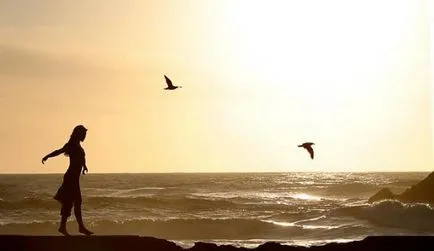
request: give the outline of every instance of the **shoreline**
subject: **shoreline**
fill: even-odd
[[[428,174],[432,172],[432,170],[398,171],[377,171],[373,170],[371,171],[366,171],[255,171],[245,172],[237,171],[205,172],[207,171],[199,172],[201,171],[189,172],[92,172],[92,174],[101,175],[135,175],[139,174],[152,175],[157,175],[164,174],[162,175],[173,174],[182,174],[180,175],[188,174],[186,175],[195,174],[218,174],[216,175],[223,174],[276,174],[299,173],[327,173],[334,174],[338,173],[347,174],[351,173],[358,174],[372,173],[376,174],[403,173],[413,173]],[[19,172],[15,173],[11,172],[6,172],[0,173],[0,175],[64,175],[65,171],[53,172],[42,172],[38,171],[33,173]]]
[[[245,251],[249,250],[268,251],[308,251],[312,250],[317,251],[355,251],[414,250],[420,251],[427,250],[434,251],[434,235],[428,236],[369,236],[359,241],[354,241],[342,243],[331,243],[309,247],[284,245],[274,242],[266,242],[255,248],[250,248],[236,247],[229,245],[219,245],[212,243],[196,242],[195,245],[189,248],[183,248],[174,242],[152,237],[144,237],[132,235],[80,236],[41,236],[19,235],[0,235],[0,249],[5,250],[18,251],[22,250],[35,251],[76,251],[80,250],[87,251],[119,251],[123,250],[130,251],[148,250],[165,251],[181,251],[185,250],[198,251],[212,250],[215,251]]]

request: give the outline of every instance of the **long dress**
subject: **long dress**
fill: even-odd
[[[54,197],[54,199],[64,204],[72,204],[81,203],[81,193],[79,180],[82,168],[85,163],[85,153],[83,148],[78,144],[67,143],[64,147],[65,153],[69,155],[70,160],[70,164],[63,178],[63,182]]]

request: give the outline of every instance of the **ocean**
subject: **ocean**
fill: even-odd
[[[266,241],[275,241],[290,245],[318,245],[330,242],[343,242],[361,239],[369,235],[432,235],[434,231],[434,208],[427,204],[404,204],[394,201],[387,201],[371,204],[367,203],[368,198],[384,187],[389,187],[394,192],[402,192],[424,178],[430,173],[301,173],[201,173],[145,174],[88,174],[80,178],[83,200],[83,214],[87,227],[98,235],[134,235],[151,236],[171,240],[185,247],[191,246],[194,242],[201,241],[248,247],[254,247]],[[57,235],[60,204],[52,198],[62,181],[63,174],[8,175],[0,175],[0,234],[49,235]],[[68,224],[68,231],[72,234],[78,234],[76,221],[72,216]]]

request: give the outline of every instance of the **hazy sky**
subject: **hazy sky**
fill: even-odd
[[[83,0],[69,1],[47,0],[0,0],[0,115],[3,119],[0,125],[0,172],[14,173],[62,172],[67,168],[68,158],[60,156],[42,165],[39,160],[49,152],[63,146],[75,125],[83,124],[90,130],[84,143],[90,172],[121,172],[316,171],[431,171],[433,166],[430,71],[430,20],[427,2],[420,0],[310,0],[306,1],[204,0],[127,0]],[[311,161],[307,152],[296,146],[305,141],[315,142],[316,158]],[[164,73],[184,88],[171,92],[164,91]]]

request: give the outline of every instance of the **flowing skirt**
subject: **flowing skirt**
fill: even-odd
[[[67,172],[64,176],[62,185],[59,188],[57,192],[54,197],[54,199],[62,203],[69,202],[76,202],[80,201],[81,203],[81,193],[79,179],[80,176],[72,175],[68,173]]]

